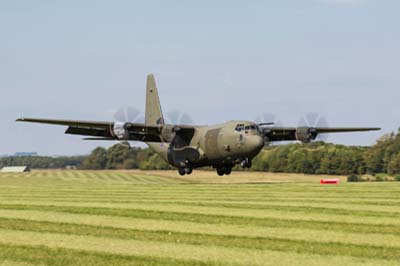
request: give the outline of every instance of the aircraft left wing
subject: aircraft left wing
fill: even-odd
[[[162,142],[161,136],[162,126],[147,126],[143,123],[103,122],[90,121],[68,120],[47,119],[25,118],[16,119],[17,122],[24,122],[48,124],[53,125],[66,126],[68,127],[64,134],[88,136],[87,140],[116,140],[154,142]]]
[[[266,141],[294,141],[309,142],[316,139],[319,134],[334,133],[345,133],[354,132],[373,131],[380,130],[380,128],[374,127],[320,127],[277,127],[273,126],[271,127],[262,127],[261,131]]]

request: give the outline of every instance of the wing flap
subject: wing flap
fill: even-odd
[[[86,136],[90,136],[105,137],[112,138],[113,136],[111,135],[109,130],[92,128],[74,127],[70,126],[65,132],[65,134],[80,135]]]

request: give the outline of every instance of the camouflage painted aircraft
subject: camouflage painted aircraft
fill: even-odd
[[[89,136],[86,140],[143,141],[156,152],[167,162],[178,169],[180,175],[191,174],[193,169],[198,167],[211,166],[216,169],[218,175],[230,174],[233,166],[239,164],[244,168],[251,168],[252,160],[262,149],[266,145],[271,142],[282,141],[299,141],[305,143],[315,140],[319,134],[379,130],[379,128],[345,128],[313,127],[283,127],[275,126],[271,123],[256,123],[249,121],[233,121],[211,126],[174,125],[165,123],[161,108],[154,76],[150,74],[147,78],[145,123],[121,122],[102,122],[46,119],[22,118],[16,120],[20,122],[31,122],[67,126],[66,134]]]

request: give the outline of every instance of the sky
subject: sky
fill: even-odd
[[[285,126],[297,126],[301,118],[312,112],[316,112],[333,126],[382,126],[382,132],[329,135],[330,142],[352,145],[372,145],[383,134],[397,130],[400,125],[400,26],[400,0],[336,0],[226,1],[75,1],[16,1],[0,1],[0,155],[24,151],[34,151],[44,155],[59,155],[86,154],[99,145],[106,147],[114,143],[82,141],[80,137],[64,135],[65,127],[15,123],[17,117],[38,117],[68,119],[113,121],[115,112],[121,108],[133,107],[143,112],[145,100],[145,82],[147,73],[155,73],[162,107],[165,114],[172,110],[188,114],[196,124],[212,124],[239,119],[254,120],[261,115],[273,116]]]

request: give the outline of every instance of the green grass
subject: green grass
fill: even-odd
[[[322,186],[318,184],[319,176],[314,176],[255,173],[233,173],[231,184],[227,177],[211,179],[214,172],[196,172],[189,177],[179,177],[175,172],[105,171],[35,171],[27,174],[0,174],[0,265],[398,265],[400,258],[400,184],[396,182],[362,183],[344,183],[332,186]]]

